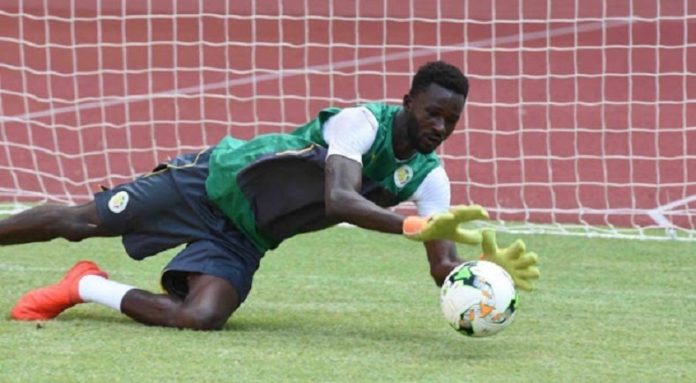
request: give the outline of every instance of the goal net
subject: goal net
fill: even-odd
[[[323,107],[352,105],[368,101],[400,102],[416,69],[427,61],[443,59],[461,67],[470,79],[471,89],[466,110],[455,134],[438,150],[452,181],[453,204],[479,203],[488,209],[496,226],[510,231],[692,240],[696,238],[696,7],[692,0],[641,1],[560,0],[551,2],[527,0],[468,1],[448,0],[259,1],[171,1],[26,0],[0,2],[0,204],[5,214],[39,202],[79,203],[89,200],[99,186],[124,183],[170,157],[211,145],[227,134],[246,139],[263,133],[288,131],[312,118]]]

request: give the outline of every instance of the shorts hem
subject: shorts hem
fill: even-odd
[[[205,267],[166,267],[161,274],[160,283],[164,291],[183,299],[188,293],[188,287],[183,287],[181,283],[176,283],[177,276],[171,275],[171,273],[199,273],[204,275],[208,275],[220,278],[229,283],[235,291],[239,299],[240,304],[245,301],[250,289],[243,288],[238,281],[228,275],[210,270]]]

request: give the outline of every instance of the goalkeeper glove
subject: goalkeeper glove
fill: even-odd
[[[524,242],[518,238],[511,246],[502,249],[497,247],[495,231],[488,229],[482,231],[482,245],[483,253],[480,259],[496,263],[508,272],[512,278],[517,288],[528,291],[534,290],[534,282],[539,278],[540,274],[538,267],[538,257],[536,253],[532,252],[527,252]]]
[[[488,219],[488,214],[485,209],[478,205],[458,205],[450,208],[448,212],[435,214],[429,217],[410,216],[405,219],[403,223],[403,234],[408,238],[417,241],[425,242],[433,240],[448,240],[460,243],[472,245],[481,243],[482,238],[479,230],[468,230],[459,227],[459,224],[479,219]]]

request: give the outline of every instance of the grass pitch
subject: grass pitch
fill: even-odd
[[[696,249],[691,243],[635,241],[548,236],[522,236],[530,249],[540,253],[542,276],[535,293],[521,293],[521,308],[512,326],[492,338],[474,339],[461,336],[448,327],[440,313],[438,291],[430,279],[422,245],[401,238],[354,229],[337,228],[294,238],[264,258],[248,300],[220,332],[202,332],[146,327],[102,306],[86,304],[69,310],[55,320],[39,324],[9,321],[9,310],[20,295],[31,288],[56,281],[77,259],[95,259],[115,280],[157,291],[159,273],[174,251],[136,263],[125,256],[118,239],[93,239],[77,244],[64,241],[0,248],[0,311],[0,381],[55,382],[95,381],[108,382],[194,381],[289,382],[696,382],[696,282]],[[462,245],[459,253],[471,259],[480,251]],[[509,244],[517,236],[498,234],[499,244]]]

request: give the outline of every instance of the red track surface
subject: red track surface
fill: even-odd
[[[0,0],[0,73],[0,192],[1,199],[12,199],[4,189],[85,197],[100,183],[120,183],[181,151],[212,144],[227,133],[246,138],[262,133],[293,129],[327,105],[347,105],[359,100],[399,100],[408,87],[410,74],[422,63],[439,57],[461,66],[470,77],[471,91],[465,119],[443,150],[453,186],[454,203],[480,202],[508,220],[607,223],[623,226],[653,223],[645,214],[601,213],[609,209],[649,210],[696,194],[696,10],[683,8],[685,2],[661,1],[659,6],[629,6],[629,1],[615,1],[604,11],[600,1],[584,1],[576,11],[574,1],[557,1],[549,11],[546,1],[499,1],[495,10],[482,2],[443,1],[439,12],[432,2],[419,2],[413,11],[401,1],[337,2],[331,11],[325,1],[309,0],[308,19],[284,17],[305,14],[300,2],[285,1],[281,10],[244,1],[229,2],[229,15],[268,15],[264,17],[220,18],[226,9],[223,2],[207,1],[203,10],[189,2],[179,2],[176,12],[167,4],[121,10],[118,3],[101,10],[101,22],[95,21],[97,1],[81,1],[75,16],[87,18],[67,23],[64,18],[46,19],[43,15],[66,17],[71,14],[70,1],[51,1],[48,13],[40,0],[24,1],[22,12],[39,18],[17,17],[17,3]],[[694,217],[671,217],[680,226],[695,228]],[[154,18],[133,17],[149,13],[162,15]],[[442,47],[439,55],[429,47]],[[46,175],[62,175],[63,181]],[[430,22],[439,17],[450,21]]]

